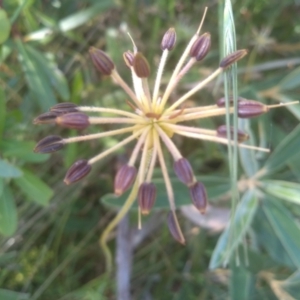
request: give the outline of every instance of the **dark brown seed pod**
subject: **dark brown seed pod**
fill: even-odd
[[[156,198],[156,187],[153,183],[149,183],[145,182],[140,185],[138,193],[138,200],[139,206],[141,209],[141,213],[145,215],[149,214],[149,213],[153,206],[155,202]]]
[[[123,53],[123,58],[125,62],[125,63],[129,68],[133,66],[134,56],[134,54],[130,51],[129,50]]]
[[[64,144],[63,143],[63,139],[59,136],[55,135],[51,135],[44,138],[37,143],[33,151],[37,153],[51,153],[59,150],[63,148]]]
[[[90,125],[89,121],[89,117],[84,113],[80,112],[75,112],[73,113],[62,114],[56,118],[56,123],[61,126],[64,127],[72,129],[82,130],[86,128]]]
[[[176,33],[174,28],[170,28],[164,35],[161,44],[161,49],[162,51],[166,50],[170,51],[174,48],[176,40]]]
[[[190,50],[190,56],[195,58],[197,61],[201,61],[207,54],[210,48],[211,44],[211,37],[210,33],[205,33],[200,36],[197,39],[192,46]]]
[[[199,210],[201,214],[204,214],[206,210],[207,204],[207,195],[205,187],[201,182],[195,182],[189,189],[191,198],[193,203],[198,210]]]
[[[179,180],[188,186],[192,185],[194,181],[194,176],[192,168],[188,160],[187,159],[182,157],[176,161],[175,162],[173,167],[174,169],[174,171]]]
[[[218,99],[216,103],[217,106],[220,107],[225,107],[226,105],[226,99],[227,98],[223,97],[219,99]],[[232,105],[233,105],[233,99],[231,96],[229,99],[229,104]],[[244,100],[244,98],[240,97],[238,97],[237,100],[238,102],[242,100]]]
[[[227,133],[227,129],[226,125],[222,125],[217,128],[217,136],[220,137],[225,138],[229,138]],[[249,135],[241,130],[238,129],[237,132],[237,141],[240,142],[238,143],[243,142],[249,139]],[[230,127],[230,137],[232,141],[234,138],[234,128],[232,127]]]
[[[63,102],[65,103],[60,103],[50,108],[50,111],[59,114],[63,114],[73,112],[77,112],[78,110],[78,106],[73,103],[67,102]]]
[[[148,78],[150,75],[150,68],[149,64],[147,60],[143,55],[143,54],[139,52],[135,54],[133,62],[133,67],[136,74],[139,78]]]
[[[70,184],[78,181],[88,175],[91,170],[91,165],[87,163],[89,162],[86,160],[78,160],[70,167],[65,176],[64,180],[65,184],[69,185]]]
[[[54,124],[56,120],[56,119],[59,114],[54,112],[47,112],[45,113],[40,115],[33,120],[33,124]]]
[[[171,212],[173,211],[169,212],[167,219],[167,222],[169,230],[175,240],[184,245],[185,243],[185,239],[183,235],[179,225],[176,217],[174,216],[175,212]]]
[[[93,63],[97,69],[99,71],[104,75],[111,75],[112,71],[114,70],[115,66],[111,59],[110,59],[106,53],[101,50],[94,47],[91,47],[89,50],[90,55],[93,62]]]
[[[246,55],[247,55],[248,51],[245,49],[241,49],[243,50],[238,50],[228,55],[224,58],[221,61],[219,66],[224,69],[228,68],[229,67],[234,63],[241,59]]]
[[[243,118],[252,118],[260,115],[265,113],[269,111],[269,108],[265,105],[257,101],[244,99],[238,102],[238,117]]]
[[[131,187],[135,179],[137,172],[136,168],[134,166],[124,165],[118,170],[114,182],[114,193],[118,196],[120,196],[121,195]]]

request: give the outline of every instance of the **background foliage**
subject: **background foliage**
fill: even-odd
[[[106,161],[100,162],[86,181],[66,188],[62,182],[67,167],[79,158],[89,157],[117,142],[114,138],[104,139],[102,143],[94,142],[70,145],[61,152],[49,156],[31,153],[36,141],[49,134],[70,135],[67,131],[49,126],[41,127],[32,125],[32,119],[56,103],[64,101],[92,105],[125,107],[124,94],[107,79],[96,74],[88,56],[88,48],[92,45],[105,50],[113,58],[120,72],[130,82],[130,77],[122,60],[122,53],[132,47],[126,33],[130,31],[138,47],[148,57],[154,73],[158,60],[160,38],[171,25],[176,28],[178,40],[169,62],[169,68],[164,75],[166,80],[189,38],[194,34],[205,6],[210,7],[203,30],[211,32],[213,44],[211,52],[201,68],[194,68],[183,81],[182,90],[190,88],[199,78],[215,68],[219,60],[221,18],[223,3],[216,1],[152,1],[66,0],[12,0],[1,3],[0,18],[1,67],[0,78],[0,234],[0,299],[115,299],[115,281],[105,273],[103,257],[98,245],[98,238],[113,214],[110,196],[102,197],[112,191],[113,176],[120,163],[126,161],[130,148]],[[203,228],[185,213],[181,220],[187,240],[186,248],[172,240],[165,225],[163,211],[154,212],[155,220],[164,220],[135,249],[131,283],[133,299],[298,299],[300,279],[299,241],[300,163],[300,105],[270,111],[264,116],[240,125],[248,128],[254,144],[271,148],[272,154],[240,152],[239,185],[241,200],[233,221],[235,230],[233,239],[228,228],[222,235],[214,233],[215,227]],[[271,104],[299,99],[300,68],[299,19],[300,5],[299,1],[254,1],[241,0],[233,2],[238,48],[249,48],[249,55],[238,65],[239,95]],[[220,145],[177,139],[182,151],[193,163],[194,170],[207,184],[212,205],[223,210],[221,221],[230,206],[227,149]],[[213,103],[223,95],[222,84],[207,87],[194,101]],[[178,205],[188,203],[184,188],[175,184]],[[221,118],[200,123],[213,128],[225,122]],[[229,269],[221,268],[225,257],[229,263]],[[136,226],[135,214],[132,214],[132,227]],[[164,207],[163,201],[157,206]],[[228,251],[232,254],[229,260]]]

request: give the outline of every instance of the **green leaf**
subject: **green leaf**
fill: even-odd
[[[205,185],[208,195],[209,199],[215,198],[227,192],[230,188],[230,186],[227,179],[216,177],[204,176],[202,177],[197,177],[197,180],[201,181]],[[175,202],[177,207],[191,204],[189,192],[186,186],[181,183],[178,179],[171,179],[172,185],[174,192],[175,198]],[[156,184],[157,190],[157,198],[155,204],[154,209],[169,209],[169,204],[164,179],[156,179],[152,182]],[[117,198],[114,194],[110,194],[104,195],[101,199],[101,201],[108,206],[114,208],[118,208],[122,207],[124,203],[127,198],[130,191]],[[135,202],[132,208],[137,210],[137,203]]]
[[[285,291],[286,291],[296,299],[297,299],[300,293],[300,271],[298,270],[281,283]]]
[[[101,0],[99,2],[84,10],[81,10],[77,13],[71,15],[59,21],[56,28],[44,28],[40,30],[31,33],[24,38],[27,40],[39,40],[47,38],[57,30],[57,28],[62,31],[62,32],[66,32],[74,29],[86,23],[91,21],[91,19],[97,16],[101,13],[114,6],[115,6],[115,2],[108,0]]]
[[[0,180],[0,198],[3,192],[4,186],[4,181],[1,177]]]
[[[243,148],[239,148],[240,160],[244,170],[248,177],[252,177],[255,173],[256,174],[259,169],[257,159],[255,156],[255,151],[248,149]],[[239,119],[239,127],[242,131],[243,130],[249,134],[250,138],[248,144],[253,145],[254,145],[254,136],[252,130],[251,132],[250,124],[249,120],[245,119]]]
[[[0,141],[1,141],[4,130],[5,122],[6,112],[6,108],[5,95],[3,90],[0,86]]]
[[[249,272],[248,270],[241,266],[236,266],[235,262],[232,262],[231,264],[230,289],[230,299],[233,300],[241,300],[241,299],[245,300],[252,299],[253,292],[255,288],[255,280],[254,275]]]
[[[298,125],[291,133],[287,135],[285,139],[278,145],[274,151],[269,157],[266,162],[264,166],[265,172],[265,174],[272,172],[282,167],[288,160],[293,158],[296,155],[300,153],[300,125]]]
[[[268,199],[264,199],[263,204],[263,208],[265,215],[266,213],[267,218],[286,251],[298,269],[300,266],[300,255],[299,257],[300,249],[300,238],[299,240],[300,233],[300,229],[294,218],[290,212],[286,209],[284,205],[279,202],[275,200]]]
[[[8,186],[5,186],[3,192],[0,198],[0,233],[4,235],[5,236],[11,236],[15,231],[17,227],[17,213],[15,204],[14,199]]]
[[[299,86],[300,78],[300,67],[299,67],[295,69],[286,76],[284,78],[278,85],[279,89],[283,91],[288,90],[289,90],[300,87]]]
[[[22,176],[22,174],[21,170],[5,161],[0,159],[0,177],[5,178],[14,178]]]
[[[62,72],[58,69],[57,65],[55,64],[54,57],[52,57],[51,61],[49,58],[44,56],[44,55],[33,48],[27,45],[27,50],[30,56],[36,60],[36,64],[38,65],[39,69],[44,71],[46,77],[47,77],[48,81],[51,85],[57,92],[62,99],[66,101],[70,98],[70,94],[68,84],[66,79]]]
[[[284,181],[276,180],[261,180],[260,183],[265,192],[272,196],[285,200],[299,204],[300,204],[300,184],[298,183]]]
[[[0,289],[0,299],[7,300],[25,300],[30,299],[30,295],[29,294],[21,293],[9,290],[4,289]]]
[[[16,39],[16,45],[18,49],[19,56],[19,60],[22,66],[26,79],[27,83],[32,94],[34,95],[35,99],[40,106],[43,111],[48,110],[51,106],[55,105],[57,101],[52,88],[49,82],[48,76],[45,74],[45,70],[41,67],[37,61],[35,56],[28,52],[27,47],[22,43],[20,39]]]
[[[14,180],[14,181],[23,192],[26,196],[28,200],[44,206],[46,206],[53,195],[53,191],[38,177],[32,173],[26,170],[23,170],[24,175],[21,177]]]
[[[33,149],[36,143],[32,141],[25,141],[9,140],[5,140],[1,142],[0,141],[0,146],[3,152],[3,157],[12,158],[17,158],[21,160],[26,162],[37,163],[46,161],[49,157],[51,155],[47,154],[43,154],[35,153],[34,154]]]
[[[0,9],[0,29],[1,27],[0,34],[0,44],[1,44],[6,41],[9,36],[11,28],[11,25],[6,13],[3,9]]]
[[[294,264],[280,241],[275,233],[275,232],[268,220],[262,208],[260,207],[257,212],[253,221],[253,228],[255,233],[256,241],[261,249],[265,250],[268,257],[272,258],[277,264],[289,267],[290,268],[294,268]],[[265,268],[266,270],[266,265]]]
[[[258,200],[255,194],[255,190],[247,190],[243,196],[241,200],[236,209],[235,215],[231,221],[230,225],[224,231],[220,237],[212,255],[209,265],[209,269],[214,269],[218,267],[223,263],[228,262],[231,256],[234,251],[238,246],[242,240],[251,224],[253,218],[255,214],[258,204]]]

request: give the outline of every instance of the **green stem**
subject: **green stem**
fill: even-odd
[[[105,257],[106,267],[107,272],[110,273],[112,270],[112,257],[111,252],[108,247],[107,245],[107,241],[108,237],[111,232],[118,224],[121,220],[127,213],[133,204],[136,198],[138,190],[138,180],[137,178],[132,189],[127,199],[121,209],[111,222],[108,225],[103,232],[99,240],[100,246],[103,252]]]

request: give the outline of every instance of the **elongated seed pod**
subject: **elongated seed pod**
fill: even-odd
[[[61,115],[59,115],[56,119],[56,123],[61,126],[64,127],[72,129],[82,130],[86,128],[90,125],[89,121],[89,117],[85,113],[79,112],[75,112],[73,113],[69,113]]]
[[[226,125],[222,125],[217,128],[217,135],[218,137],[229,138],[229,136],[227,131],[227,127]],[[243,131],[239,129],[237,131],[237,141],[239,142],[243,142],[249,139],[249,135]],[[230,137],[232,141],[234,138],[234,129],[231,125],[230,130]]]
[[[149,214],[149,213],[153,206],[155,202],[156,198],[156,187],[153,183],[145,182],[141,184],[138,191],[138,202],[139,206],[141,209],[141,213],[145,215]]]
[[[70,184],[76,182],[80,180],[89,174],[91,170],[91,165],[87,163],[89,162],[86,160],[78,160],[70,167],[65,176],[64,180],[65,184],[69,185]]]
[[[183,157],[174,162],[174,171],[179,180],[181,181],[188,186],[192,185],[194,181],[194,176],[192,168],[189,162],[186,158]]]
[[[106,53],[101,50],[94,47],[91,47],[89,50],[90,55],[94,65],[97,69],[99,71],[104,75],[105,75],[109,76],[115,68],[115,66],[113,62]]]
[[[63,139],[59,136],[55,135],[51,135],[44,138],[37,143],[34,149],[34,152],[39,153],[51,153],[59,150],[63,148],[64,144],[63,143]]]
[[[176,33],[174,28],[170,28],[164,35],[161,44],[161,50],[166,50],[170,51],[174,48],[176,40]]]
[[[207,195],[205,187],[201,182],[196,182],[189,188],[190,194],[192,201],[195,206],[200,212],[200,213],[204,214],[206,210],[207,204]]]
[[[123,165],[118,171],[115,178],[114,183],[114,193],[119,196],[121,195],[127,190],[131,187],[136,177],[137,171],[135,167],[133,166],[127,165]]]

